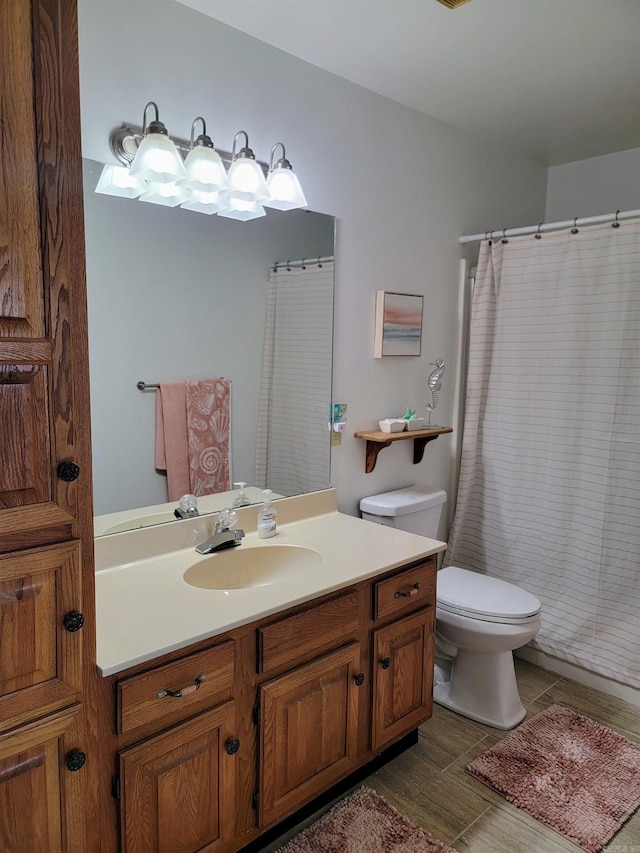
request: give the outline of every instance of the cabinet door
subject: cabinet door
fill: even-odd
[[[82,750],[81,710],[78,705],[43,720],[12,731],[10,735],[0,736],[0,849],[5,853],[84,853],[91,848],[88,839],[86,814],[82,808],[87,771]]]
[[[191,853],[218,850],[234,835],[236,750],[243,747],[234,740],[234,704],[230,702],[198,716],[140,744],[120,752],[122,853]]]
[[[360,648],[357,642],[298,668],[260,686],[260,778],[259,795],[260,825],[268,825],[290,813],[355,768],[358,716]]]
[[[91,514],[90,454],[88,429],[88,381],[81,164],[79,138],[79,113],[75,0],[2,0],[0,7],[0,53],[3,69],[0,91],[0,333],[0,551],[76,536],[68,526],[81,519],[87,523]],[[58,467],[73,461],[82,469],[77,483],[64,478],[74,477],[75,469]]]
[[[84,637],[81,575],[80,542],[72,542],[0,556],[0,713],[3,728],[8,728],[80,700],[82,696],[82,652]]]
[[[434,654],[433,607],[392,623],[374,632],[373,648],[372,749],[376,750],[411,730],[431,716]]]

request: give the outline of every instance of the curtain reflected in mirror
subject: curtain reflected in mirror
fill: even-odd
[[[327,439],[328,409],[326,403],[331,397],[332,339],[325,331],[332,326],[334,266],[332,259],[326,258],[315,262],[303,261],[279,265],[271,270],[267,301],[262,383],[257,430],[255,484],[288,495],[310,492],[325,488],[329,481],[330,445]]]

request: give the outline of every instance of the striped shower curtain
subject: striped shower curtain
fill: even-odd
[[[481,244],[472,308],[466,411],[458,497],[446,562],[514,582],[537,596],[542,602],[542,627],[532,646],[620,682],[640,687],[640,374],[640,222],[628,221],[615,228],[609,224],[583,229]]]
[[[329,260],[321,263],[296,263],[289,268],[279,267],[270,273],[268,295],[262,381],[257,430],[255,480],[257,486],[288,496],[327,488],[330,481],[330,444],[327,426],[331,395],[334,262]]]

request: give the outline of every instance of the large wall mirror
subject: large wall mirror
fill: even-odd
[[[269,211],[265,218],[244,222],[94,193],[103,164],[84,160],[84,179],[94,491],[97,536],[171,519],[155,510],[168,501],[166,476],[154,468],[156,409],[154,388],[140,391],[136,385],[220,377],[231,379],[231,481],[248,483],[247,494],[256,497],[256,443],[261,397],[270,412],[268,427],[275,449],[263,464],[267,486],[282,496],[329,487],[329,447],[327,420],[331,396],[333,262],[321,261],[334,255],[334,218],[309,211]],[[293,309],[292,289],[284,288],[267,333],[268,296],[279,273],[301,277],[302,266],[311,278],[314,267],[331,276],[329,310]],[[275,386],[265,385],[265,334],[290,343],[270,370],[277,374]],[[301,316],[313,326],[316,352],[310,354],[316,374],[310,379],[295,352],[305,337]],[[302,275],[297,289],[314,286]]]

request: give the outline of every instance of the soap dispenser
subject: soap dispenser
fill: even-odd
[[[263,504],[258,513],[257,526],[258,538],[270,538],[276,534],[277,526],[277,512],[271,502],[272,490],[266,488],[263,492],[264,497]]]
[[[239,481],[234,483],[233,485],[239,487],[240,491],[233,501],[233,507],[239,507],[246,506],[250,505],[250,501],[247,496],[244,490],[247,484],[244,482]]]

